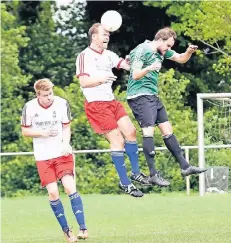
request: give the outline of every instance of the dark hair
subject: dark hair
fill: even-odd
[[[174,30],[168,27],[166,27],[164,28],[159,30],[156,34],[154,38],[155,41],[156,39],[156,41],[160,39],[167,40],[171,37],[175,38],[173,39],[176,40],[177,36]]]
[[[91,44],[92,39],[92,35],[98,33],[98,29],[100,25],[101,27],[101,24],[99,23],[95,23],[95,25],[94,23],[90,29],[89,29],[88,34],[89,40]]]

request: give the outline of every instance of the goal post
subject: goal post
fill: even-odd
[[[219,99],[224,100],[230,100],[231,103],[231,93],[198,93],[197,96],[197,112],[198,132],[198,153],[199,167],[204,168],[205,166],[205,150],[204,145],[205,147],[204,138],[204,109],[203,107],[204,99],[219,100]],[[204,196],[205,194],[205,173],[201,173],[199,176],[199,190],[200,196]]]

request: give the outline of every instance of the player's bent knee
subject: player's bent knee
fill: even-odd
[[[49,199],[51,200],[55,200],[59,199],[59,191],[58,190],[54,190],[50,189],[52,190],[48,190]]]
[[[124,135],[127,141],[128,140],[133,140],[131,141],[136,140],[136,129],[137,128],[133,127],[125,134]]]
[[[124,149],[125,141],[123,137],[117,137],[117,139],[114,139],[110,141],[110,148],[113,150],[122,150]]]
[[[66,171],[66,173],[61,179],[65,192],[65,193],[69,195],[74,193],[75,191],[76,193],[76,187],[73,175],[73,172],[71,171]]]
[[[112,150],[123,150],[125,145],[125,142],[123,141],[113,141],[115,142],[111,142],[110,147]]]
[[[153,137],[154,135],[154,127],[145,127],[147,128],[142,128],[144,138],[145,137]]]
[[[158,126],[162,134],[162,136],[165,136],[173,133],[173,129],[169,121],[163,123],[160,123]]]
[[[76,192],[76,188],[74,187],[66,187],[68,188],[63,188],[65,189],[65,193],[68,195],[70,195]]]

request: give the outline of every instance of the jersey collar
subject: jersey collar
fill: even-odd
[[[163,56],[159,53],[157,51],[153,51],[149,45],[148,46],[151,50],[153,52],[162,59],[163,59],[164,56]],[[148,44],[152,41],[148,40],[145,40],[144,43],[146,44]]]
[[[53,101],[49,106],[45,106],[41,104],[38,98],[37,99],[39,106],[40,106],[45,109],[47,109],[53,105],[54,101],[53,99]]]
[[[102,54],[104,50],[104,48],[101,52],[89,46],[88,47],[88,48],[95,52],[99,54]]]

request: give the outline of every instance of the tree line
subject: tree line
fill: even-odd
[[[67,6],[58,7],[54,2],[26,1],[18,1],[6,2],[2,1],[1,6],[1,43],[2,117],[1,121],[2,135],[1,152],[32,151],[31,139],[26,139],[21,136],[20,127],[20,117],[22,108],[25,102],[34,97],[33,84],[37,79],[45,77],[50,78],[55,85],[55,93],[67,99],[70,103],[73,116],[72,129],[72,145],[75,150],[84,149],[99,149],[108,148],[108,143],[100,136],[94,134],[87,121],[83,108],[84,97],[81,92],[78,80],[75,76],[75,60],[78,53],[88,46],[87,31],[94,22],[99,22],[102,14],[106,11],[112,9],[119,11],[123,18],[123,24],[119,31],[112,33],[109,48],[124,57],[138,44],[147,39],[152,40],[156,31],[165,26],[172,26],[179,36],[173,49],[179,52],[184,52],[189,42],[199,45],[199,51],[184,65],[166,61],[161,71],[159,85],[161,98],[165,105],[174,128],[174,132],[182,145],[197,145],[196,94],[206,92],[231,92],[231,6],[230,2],[126,2],[97,2],[93,1],[84,3],[73,2]],[[115,171],[110,158],[109,154],[85,154],[76,156],[77,186],[82,193],[119,193]],[[33,156],[15,156],[13,157],[2,157],[2,196],[13,196],[28,193],[45,193],[39,189],[39,181]],[[223,144],[230,143],[230,130],[225,129],[230,123],[230,113],[223,117],[217,117],[217,108],[208,103],[205,108],[205,117],[211,122],[205,123],[206,144],[218,143]],[[185,190],[185,181],[181,178],[178,166],[168,152],[157,152],[157,166],[172,183],[168,191]],[[138,131],[138,141],[141,146],[141,135],[138,124],[134,120],[125,98],[128,73],[124,71],[113,70],[119,78],[113,86],[117,98],[123,102]],[[206,151],[206,159],[207,165],[222,165],[231,167],[231,150]],[[157,132],[155,136],[155,146],[163,146],[161,135]],[[197,164],[197,151],[192,151],[190,155],[190,163]],[[147,171],[144,156],[140,152],[140,163],[143,171]],[[212,135],[218,123],[223,125],[224,129],[218,130],[220,137]],[[198,189],[198,179],[194,177],[191,181],[192,188]],[[147,190],[160,191],[159,187]]]

